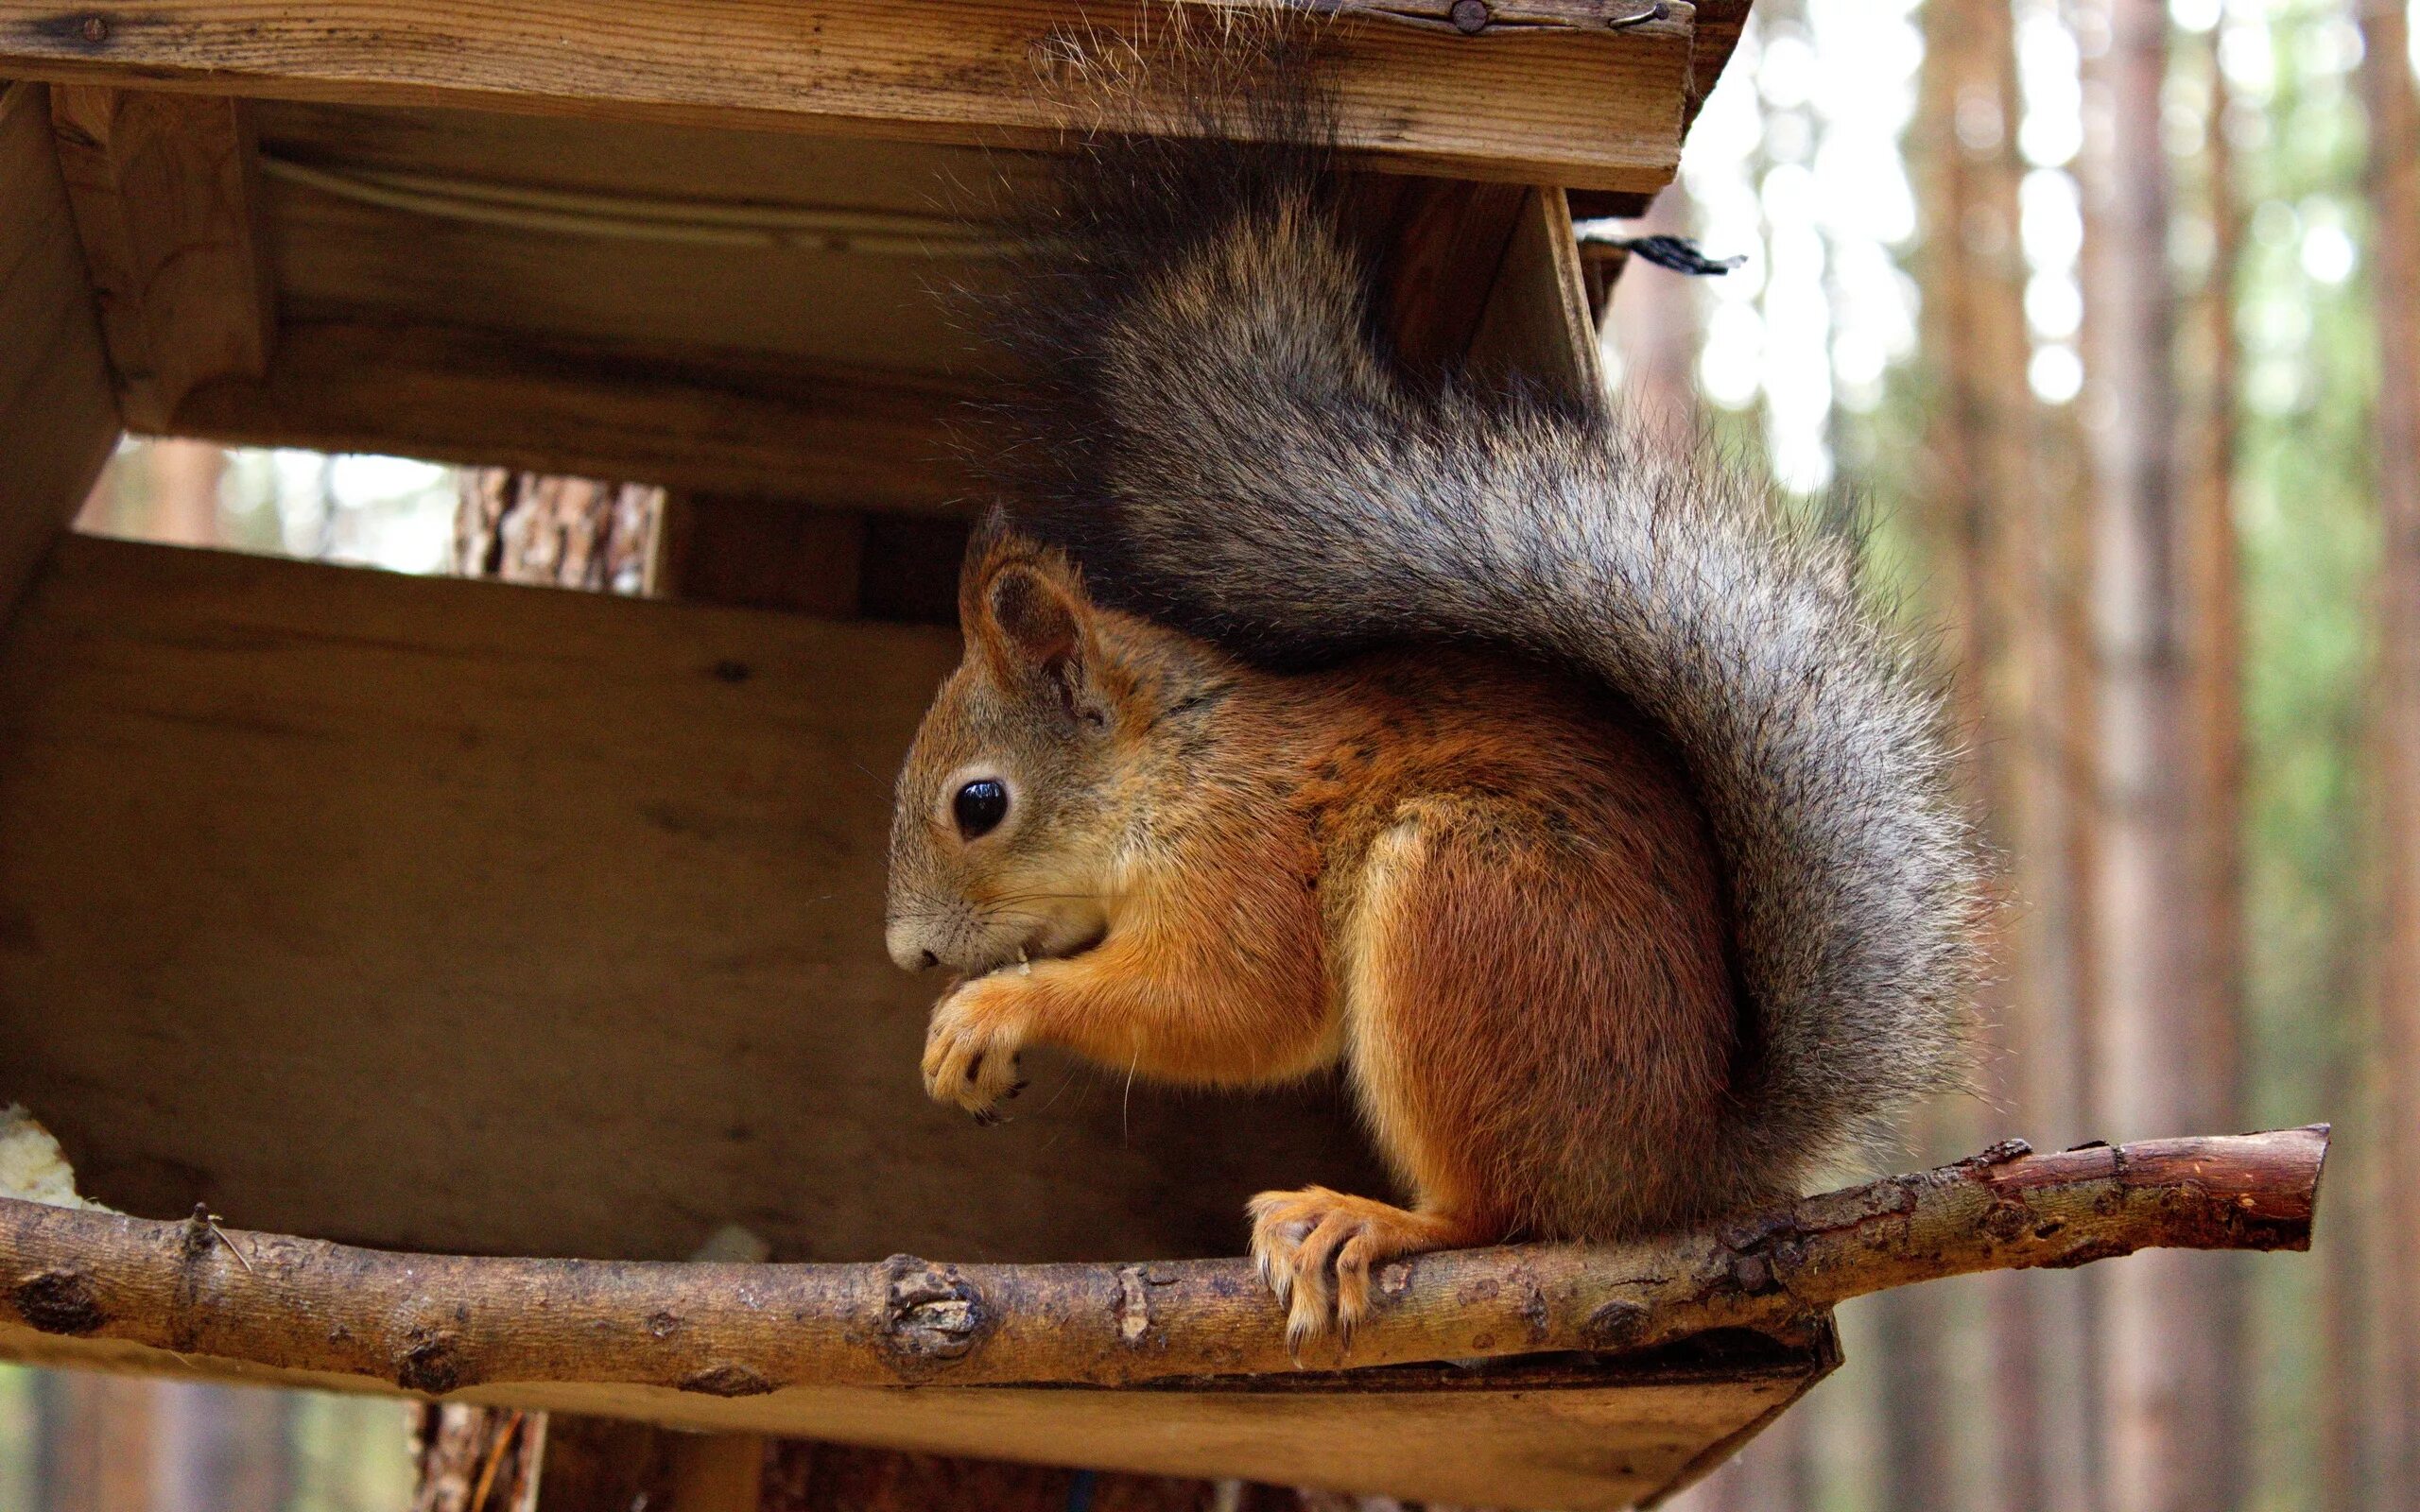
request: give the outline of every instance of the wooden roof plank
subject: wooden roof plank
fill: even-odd
[[[895,0],[874,7],[832,0],[327,0],[305,9],[260,0],[134,0],[87,13],[9,0],[0,4],[0,75],[281,98],[377,104],[450,104],[498,110],[863,133],[1004,146],[1046,146],[1079,114],[1046,81],[1125,46],[1132,33],[1073,0]],[[1340,88],[1345,145],[1389,167],[1462,177],[1647,192],[1669,180],[1676,164],[1692,69],[1693,9],[1671,0],[1660,20],[1616,31],[1565,29],[1466,37],[1371,21],[1342,26]],[[1119,112],[1115,124],[1184,129],[1185,110],[1139,104]],[[1180,10],[1215,11],[1218,0],[1170,0]]]

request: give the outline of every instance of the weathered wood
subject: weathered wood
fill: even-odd
[[[529,334],[558,344],[598,346],[643,358],[701,353],[769,367],[808,366],[950,373],[969,369],[972,342],[936,290],[980,277],[999,241],[977,222],[995,179],[1020,182],[1026,156],[942,146],[435,111],[406,112],[284,106],[262,109],[268,213],[279,248],[280,301],[288,319],[438,325]],[[858,216],[904,223],[908,232],[872,250],[842,238],[734,234],[735,225],[786,216]],[[582,208],[538,220],[487,218],[479,195],[506,192]],[[394,177],[424,190],[402,202],[368,201],[329,186]],[[677,181],[673,163],[697,159],[691,183]]]
[[[1305,1182],[1385,1190],[1332,1087],[1213,1099],[1045,1060],[1014,1124],[984,1130],[924,1099],[913,1073],[934,981],[899,972],[881,952],[881,903],[892,772],[957,644],[949,632],[372,573],[71,537],[0,642],[0,1097],[23,1099],[60,1135],[93,1195],[124,1210],[172,1216],[205,1199],[232,1223],[394,1246],[566,1255],[685,1257],[724,1223],[744,1224],[785,1259],[870,1260],[904,1248],[986,1258],[1157,1257],[1234,1249],[1253,1191]]]
[[[884,372],[814,371],[743,376],[662,356],[641,357],[492,333],[367,323],[313,323],[285,326],[268,376],[260,382],[222,381],[197,387],[173,417],[175,433],[235,443],[386,453],[692,489],[755,493],[839,507],[937,511],[972,493],[972,480],[949,449],[945,428],[968,391],[959,384]]]
[[[860,613],[869,521],[861,512],[801,509],[787,500],[743,495],[690,492],[667,498],[655,591],[683,601],[789,611],[846,619]],[[953,568],[959,557],[953,552],[945,558]]]
[[[48,99],[43,86],[0,82],[0,613],[11,606],[35,563],[80,505],[119,434],[119,422],[93,296],[51,139]]]
[[[1207,1478],[1241,1477],[1464,1506],[1559,1508],[1570,1512],[1625,1507],[1685,1480],[1704,1449],[1794,1400],[1838,1363],[1827,1330],[1812,1344],[1788,1349],[1747,1335],[1647,1355],[1252,1378],[1135,1390],[989,1387],[977,1391],[859,1387],[803,1388],[747,1398],[720,1398],[657,1388],[531,1384],[468,1388],[461,1399],[647,1419],[701,1429],[762,1431],[950,1454]],[[396,1389],[340,1376],[272,1372],[101,1339],[60,1339],[0,1323],[0,1353],[59,1365],[140,1369],[192,1377],[240,1371],[244,1380],[325,1389]]]
[[[1472,369],[1485,382],[1527,381],[1551,393],[1576,398],[1603,396],[1607,385],[1568,202],[1562,189],[1533,189],[1521,211],[1469,349]]]
[[[949,1265],[901,1255],[869,1266],[572,1262],[391,1254],[279,1235],[0,1202],[0,1250],[12,1289],[0,1299],[0,1319],[61,1336],[95,1336],[286,1368],[333,1372],[441,1393],[488,1383],[615,1383],[735,1398],[808,1385],[1106,1385],[1293,1371],[1279,1307],[1243,1259],[1087,1265]],[[1728,1328],[1790,1336],[1837,1303],[1888,1288],[1979,1271],[2081,1264],[2146,1248],[2307,1249],[2328,1134],[2318,1125],[2255,1135],[2148,1142],[2038,1155],[2008,1145],[1950,1166],[1829,1194],[1705,1231],[1610,1246],[1541,1246],[1428,1254],[1385,1267],[1373,1290],[1377,1303],[1341,1363],[1363,1366],[1585,1349],[1642,1349]]]
[[[556,0],[535,5],[477,0],[436,8],[382,0],[336,0],[302,10],[254,0],[134,0],[88,15],[11,0],[0,6],[0,69],[30,77],[371,104],[447,104],[525,112],[857,132],[951,141],[1042,146],[1080,113],[1060,92],[1036,87],[1131,43],[1134,16],[1090,12],[1073,0],[897,0],[877,8],[818,0]],[[1692,66],[1693,10],[1674,0],[1660,20],[1613,32],[1463,38],[1371,21],[1340,26],[1342,137],[1350,148],[1396,167],[1464,177],[1636,190],[1658,188],[1673,172]],[[1170,102],[1134,101],[1116,115],[1117,124],[1184,127],[1186,112]],[[1176,0],[1174,11],[1216,12],[1204,0]]]
[[[1383,323],[1397,355],[1415,371],[1458,367],[1467,356],[1530,193],[1525,186],[1372,175],[1357,182],[1357,213],[1372,242],[1381,249],[1376,271]]]
[[[265,371],[275,325],[266,249],[257,227],[259,194],[251,130],[240,100],[61,84],[51,89],[51,113],[60,164],[99,305],[121,410],[130,427],[159,433],[180,401],[197,383],[222,376],[258,377]]]

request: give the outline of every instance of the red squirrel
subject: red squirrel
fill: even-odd
[[[1402,371],[1374,334],[1372,261],[1349,232],[1329,115],[1316,90],[1290,82],[1247,141],[1099,138],[1083,146],[995,329],[1033,381],[1000,446],[1003,506],[970,548],[959,596],[966,654],[926,715],[897,785],[887,945],[899,965],[959,974],[932,1013],[922,1071],[929,1095],[986,1118],[1018,1087],[1020,1049],[1054,1045],[1123,1072],[1191,1084],[1275,1083],[1339,1067],[1409,1203],[1312,1188],[1253,1198],[1250,1246],[1300,1348],[1367,1315],[1373,1267],[1394,1256],[1522,1238],[1620,1239],[1797,1194],[1812,1171],[1913,1098],[1959,1080],[1983,886],[1978,848],[1952,789],[1940,696],[1918,653],[1864,598],[1846,553],[1720,458],[1652,448],[1604,405]]]

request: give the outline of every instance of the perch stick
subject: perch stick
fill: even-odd
[[[1242,1259],[1092,1264],[950,1265],[902,1256],[876,1263],[740,1264],[473,1258],[382,1252],[275,1234],[239,1233],[251,1268],[233,1262],[204,1216],[172,1224],[0,1199],[0,1320],[53,1333],[123,1339],[180,1352],[385,1380],[428,1395],[493,1383],[616,1382],[736,1397],[798,1385],[1073,1383],[1103,1386],[1290,1371],[1281,1312]],[[1643,1349],[1722,1327],[1787,1336],[1840,1301],[1893,1286],[1981,1270],[2079,1264],[2152,1246],[2260,1249],[2308,1248],[2328,1129],[2316,1126],[2249,1135],[2160,1141],[2035,1154],[2014,1143],[1957,1163],[1813,1197],[1700,1231],[1608,1246],[1544,1245],[1431,1254],[1385,1266],[1348,1362],[1355,1366],[1566,1350]]]

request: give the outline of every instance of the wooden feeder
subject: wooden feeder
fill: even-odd
[[[1654,1246],[1435,1255],[1386,1272],[1384,1304],[1346,1362],[1288,1360],[1272,1303],[1234,1254],[1246,1195],[1265,1186],[1384,1187],[1331,1091],[1210,1099],[1049,1068],[1027,1117],[987,1131],[925,1102],[913,1074],[929,988],[884,960],[879,919],[890,776],[955,644],[941,627],[966,483],[943,439],[961,404],[1012,379],[973,361],[932,290],[981,276],[988,232],[951,212],[953,185],[1024,173],[1061,127],[1035,71],[1115,31],[1068,0],[123,0],[88,10],[0,4],[0,1088],[58,1131],[93,1197],[162,1223],[0,1201],[0,1355],[37,1362],[393,1391],[1011,1458],[1301,1483],[1494,1506],[1613,1507],[1669,1491],[1710,1468],[1836,1365],[1829,1303],[1876,1286],[1983,1266],[2073,1263],[2154,1242],[2273,1246],[2306,1237],[2322,1134],[1988,1159]],[[1746,0],[1344,0],[1341,98],[1396,339],[1408,355],[1566,387],[1600,385],[1594,323],[1606,266],[1582,261],[1572,217],[1634,212],[1673,175],[1685,125],[1730,53]],[[682,526],[670,604],[411,577],[62,535],[120,431],[505,465],[666,485]],[[734,1223],[771,1245],[769,1266],[679,1263]]]

